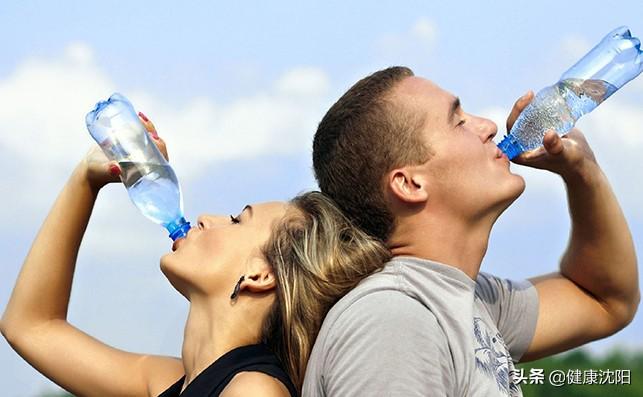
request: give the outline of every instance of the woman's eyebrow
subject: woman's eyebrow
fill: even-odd
[[[250,215],[250,217],[252,217],[253,209],[254,208],[250,205],[246,205],[242,210],[241,213],[242,213],[247,210],[249,211]]]
[[[461,105],[459,97],[456,97],[450,106],[448,116],[449,123],[453,124],[453,119],[456,112]]]

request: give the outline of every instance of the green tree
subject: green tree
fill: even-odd
[[[620,349],[614,349],[602,356],[595,356],[582,349],[577,349],[572,351],[525,364],[521,364],[516,367],[523,370],[526,381],[520,384],[525,397],[556,397],[560,396],[577,397],[596,397],[600,396],[639,397],[643,396],[643,351],[633,352],[627,352]],[[529,384],[530,380],[529,376],[531,369],[542,369],[544,374],[543,384]],[[548,379],[553,370],[565,375],[561,386],[552,385]],[[608,382],[605,384],[588,384],[591,380]],[[629,369],[629,384],[622,376],[627,376]]]

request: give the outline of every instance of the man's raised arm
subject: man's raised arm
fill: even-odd
[[[632,237],[623,213],[606,177],[598,165],[584,136],[578,129],[572,129],[564,138],[551,131],[545,135],[543,147],[524,154],[515,159],[517,163],[550,171],[561,175],[566,185],[572,227],[569,244],[561,260],[559,271],[531,279],[539,293],[539,314],[534,337],[522,361],[527,361],[554,354],[615,333],[631,322],[638,307],[640,296],[638,281],[637,260]],[[524,106],[528,104],[528,99],[525,104],[517,103],[507,123],[509,128]]]

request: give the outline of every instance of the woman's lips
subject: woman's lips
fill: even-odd
[[[177,250],[175,249],[178,249],[180,242],[181,242],[186,238],[181,237],[173,242],[172,249],[173,252]]]
[[[178,250],[179,244],[182,244],[182,241],[186,239],[192,234],[196,232],[196,227],[195,229],[194,227],[189,230],[188,231],[185,237],[178,238],[178,239],[174,241],[172,247],[172,251],[176,251],[177,248]]]

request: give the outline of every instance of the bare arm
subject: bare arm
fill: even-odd
[[[569,243],[560,263],[559,271],[531,279],[539,293],[539,313],[535,334],[530,346],[524,356],[524,362],[559,352],[611,335],[629,324],[636,313],[640,299],[638,280],[637,260],[632,237],[623,213],[606,177],[598,165],[586,139],[579,130],[574,129],[561,138],[554,132],[548,132],[543,140],[544,146],[516,158],[517,163],[550,171],[561,175],[566,185],[572,227]],[[532,98],[532,94],[516,103],[507,123],[508,130]]]
[[[535,335],[525,357],[529,360],[563,351],[612,334],[626,326],[634,318],[640,298],[636,255],[631,235],[624,216],[606,177],[598,166],[590,165],[588,170],[574,176],[565,177],[572,227],[569,244],[561,260],[559,272],[531,279],[538,291],[540,299],[539,317]]]
[[[77,395],[88,396],[131,396],[158,395],[162,386],[168,386],[182,376],[183,367],[179,360],[167,357],[148,356],[129,353],[109,347],[72,326],[66,319],[77,253],[100,188],[106,183],[118,178],[108,173],[109,163],[89,167],[87,158],[75,169],[46,218],[25,260],[0,324],[0,330],[14,349],[35,368],[61,386]]]

